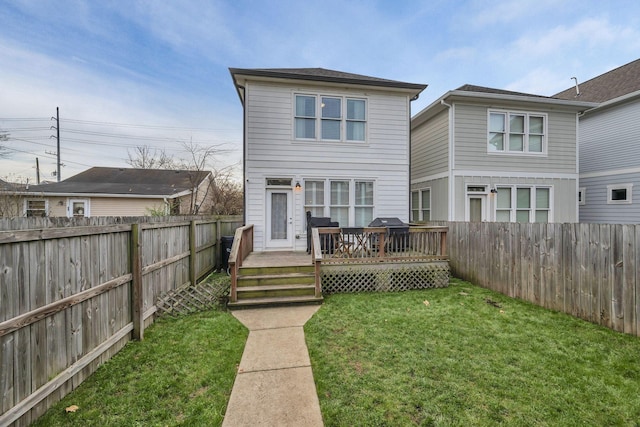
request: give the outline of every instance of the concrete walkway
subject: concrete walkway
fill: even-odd
[[[237,310],[232,314],[250,330],[232,391],[222,427],[253,426],[323,426],[322,418],[308,353],[304,337],[303,326],[313,315],[319,309],[320,305]]]

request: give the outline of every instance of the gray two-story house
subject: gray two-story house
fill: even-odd
[[[466,85],[446,93],[411,119],[411,220],[416,222],[433,220],[521,222],[578,222],[578,166],[577,147],[578,115],[596,104],[575,100],[566,100],[470,85]]]
[[[639,59],[579,84],[555,95],[556,98],[594,102],[597,106],[586,111],[579,118],[579,185],[580,189],[579,214],[579,222],[614,223],[640,223],[640,122],[640,59]]]

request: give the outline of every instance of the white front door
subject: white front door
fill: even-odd
[[[267,189],[266,194],[266,248],[293,249],[293,235],[292,196],[291,189]]]

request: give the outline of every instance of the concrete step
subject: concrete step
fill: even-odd
[[[324,301],[322,297],[317,298],[314,296],[291,296],[287,297],[259,298],[251,298],[239,300],[236,302],[229,302],[228,307],[232,309],[252,308],[276,306],[311,304],[320,304]]]

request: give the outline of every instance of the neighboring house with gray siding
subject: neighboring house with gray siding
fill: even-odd
[[[407,222],[409,218],[409,158],[411,103],[427,86],[317,68],[283,69],[229,69],[244,110],[244,144],[243,149],[244,173],[245,223],[254,225],[254,250],[306,250],[306,211],[317,217],[330,217],[344,227],[366,227],[375,217],[398,217]]]
[[[433,220],[531,222],[577,222],[578,201],[577,116],[595,104],[572,100],[562,100],[541,96],[469,85],[465,85],[444,95],[413,117],[411,127],[411,220],[415,222]]]
[[[595,102],[597,106],[585,112],[579,119],[579,180],[580,194],[579,217],[580,222],[596,223],[640,223],[640,59],[617,68],[555,95],[554,98]]]

